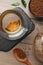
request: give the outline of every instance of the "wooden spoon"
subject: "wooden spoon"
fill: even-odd
[[[25,53],[22,49],[17,48],[13,50],[13,53],[15,57],[18,61],[22,62],[28,65],[32,65],[31,64],[28,59]]]

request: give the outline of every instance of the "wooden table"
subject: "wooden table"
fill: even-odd
[[[37,35],[39,29],[40,30],[40,28],[42,29],[41,31],[43,32],[43,23],[40,23],[38,21],[35,20],[33,20],[34,23],[35,25],[35,30],[29,35],[25,39],[13,48],[12,50],[9,51],[9,52],[2,52],[2,51],[0,51],[0,65],[25,65],[24,63],[19,62],[14,58],[14,56],[13,56],[13,50],[14,48],[20,48],[23,49],[26,53],[28,58],[30,61],[32,65],[43,65],[43,64],[40,63],[35,57],[34,53],[33,53],[33,43],[34,43],[35,36]],[[7,9],[12,9],[12,8],[15,8],[9,5],[10,4],[17,1],[16,0],[0,0],[0,13],[2,13],[4,10],[7,10]],[[28,7],[26,8],[24,8],[22,4],[19,7],[21,7],[28,14],[29,17],[32,17],[32,15],[31,14],[30,11],[28,10]],[[28,4],[29,0],[26,0]],[[20,0],[17,0],[18,1],[21,3]],[[39,28],[39,27],[41,27]],[[42,27],[42,28],[41,28]]]

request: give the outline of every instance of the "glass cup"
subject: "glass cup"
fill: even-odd
[[[36,57],[39,61],[43,63],[43,25],[39,26],[38,27],[38,33],[35,38],[34,43],[34,53]]]

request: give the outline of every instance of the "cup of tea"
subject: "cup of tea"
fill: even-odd
[[[0,22],[1,20],[1,30],[3,31],[4,35],[7,39],[14,40],[21,38],[26,32],[28,30],[24,28],[23,18],[21,14],[18,12],[14,10],[7,10],[5,11],[1,14]]]

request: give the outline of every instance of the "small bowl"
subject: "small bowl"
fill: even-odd
[[[28,6],[31,13],[32,13],[33,17],[36,17],[34,18],[40,21],[43,21],[43,16],[38,16],[34,14],[31,10],[30,5],[32,0],[30,0],[29,5]]]

